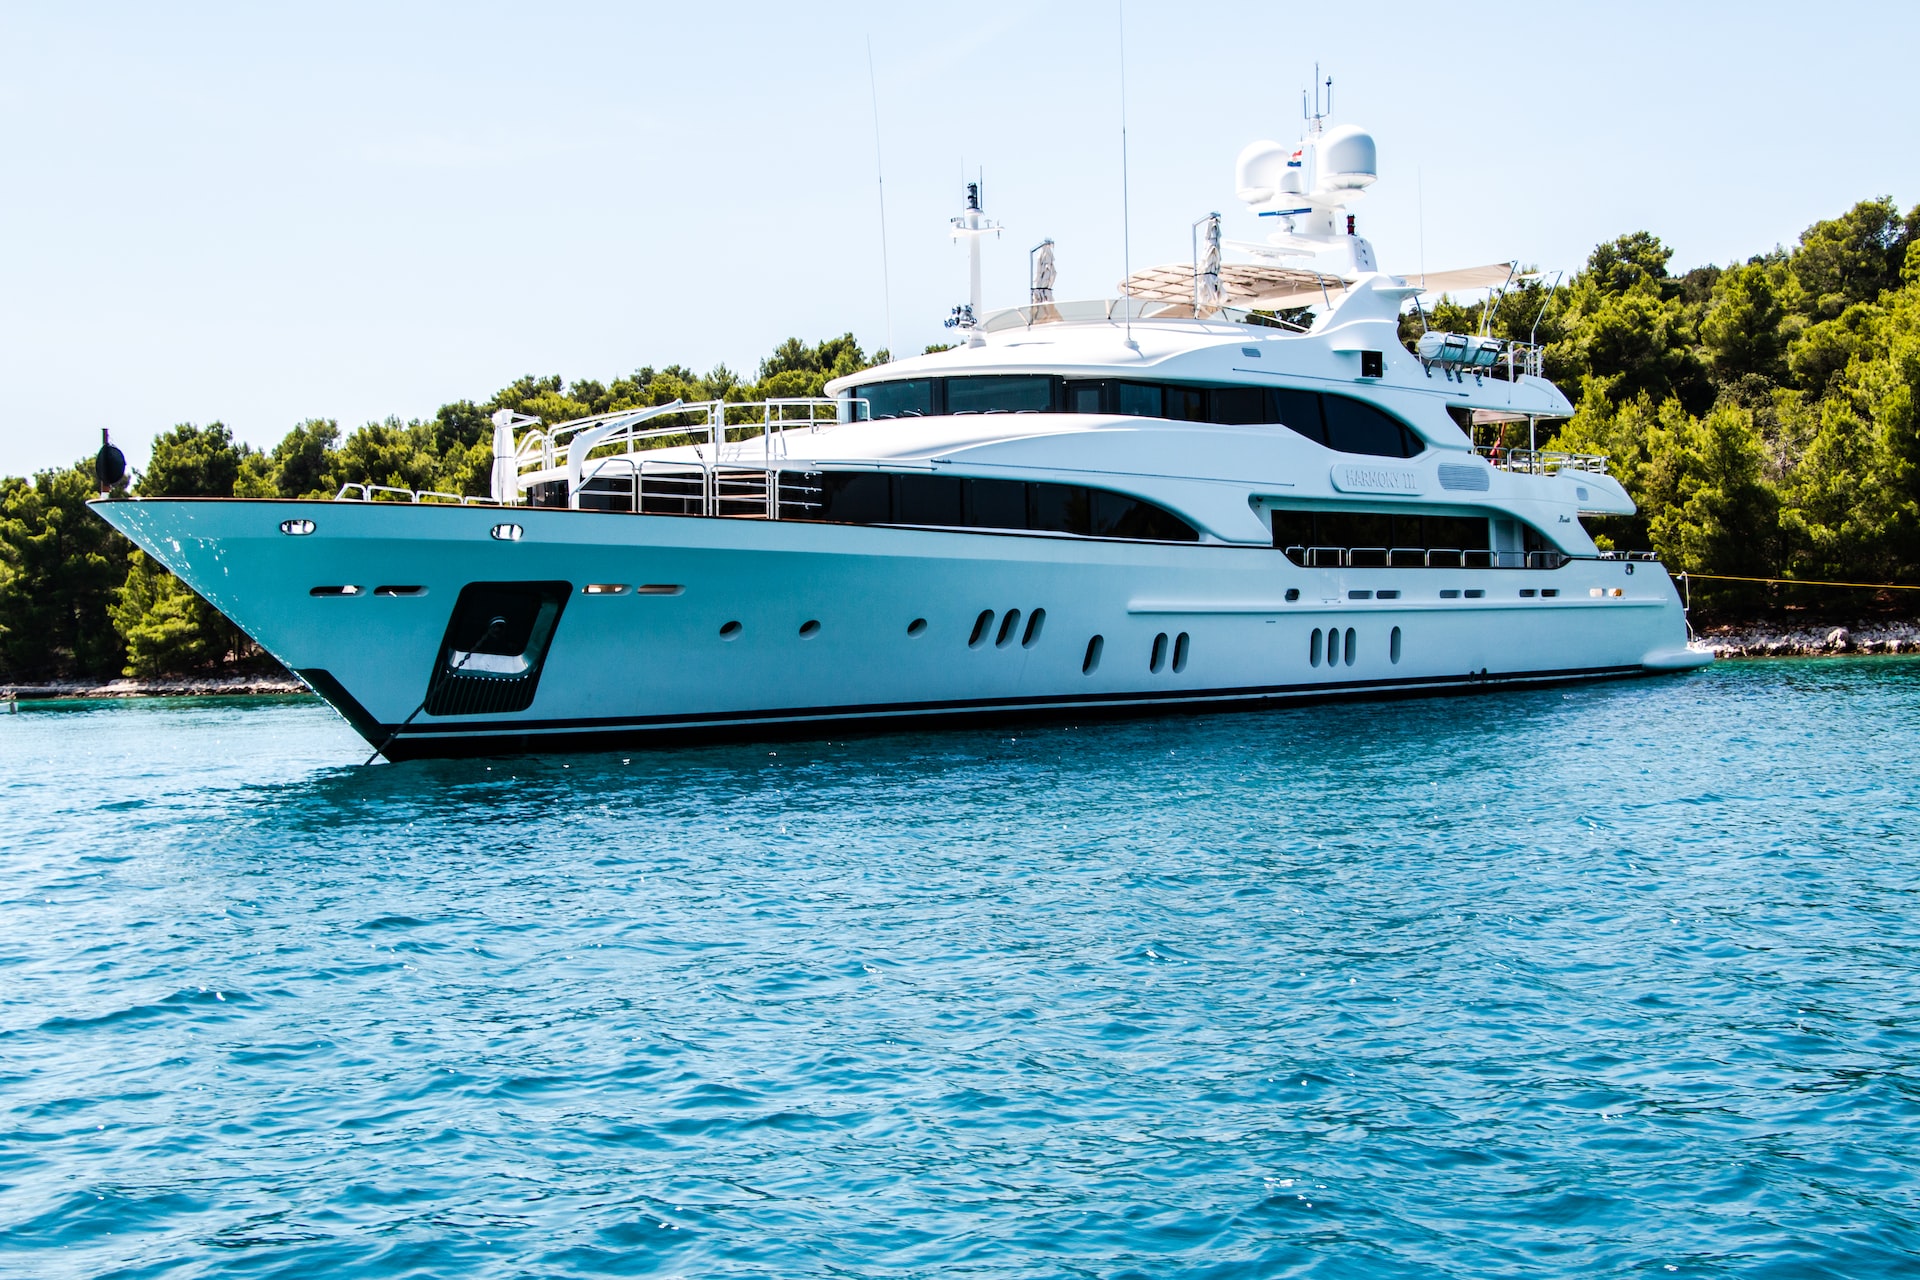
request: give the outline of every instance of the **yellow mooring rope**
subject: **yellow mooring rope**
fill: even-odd
[[[1801,585],[1882,590],[1920,590],[1920,585],[1855,583],[1829,581],[1747,577],[1682,572],[1679,577],[1786,585]]]

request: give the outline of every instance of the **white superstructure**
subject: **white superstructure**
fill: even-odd
[[[1423,286],[1378,271],[1341,205],[1372,178],[1372,138],[1315,124],[1296,153],[1257,143],[1240,158],[1239,194],[1282,224],[1264,245],[1231,245],[1255,260],[1223,263],[1217,214],[1197,224],[1195,263],[1137,272],[1117,302],[1042,302],[986,316],[965,308],[960,346],[843,378],[820,400],[658,406],[552,427],[505,413],[497,417],[494,502],[357,489],[332,504],[188,499],[99,503],[101,513],[225,612],[392,757],[552,748],[648,737],[801,732],[852,722],[1249,704],[1623,675],[1700,666],[1673,583],[1656,561],[1599,553],[1579,517],[1633,511],[1602,459],[1475,450],[1473,424],[1564,417],[1572,411],[1530,348],[1472,335],[1428,335],[1414,354],[1399,341],[1400,311]],[[1313,306],[1312,327],[1299,332],[1241,308]],[[974,243],[989,229],[975,197],[955,227]],[[1453,274],[1445,287],[1497,283],[1503,269]]]

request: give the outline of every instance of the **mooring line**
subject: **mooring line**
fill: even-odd
[[[363,768],[369,766],[382,755],[403,729],[409,726],[424,709],[445,680],[458,673],[495,632],[506,625],[505,617],[495,617],[460,662],[450,669],[443,669],[430,685],[426,695],[412,713],[389,733],[363,764]]]
[[[1815,580],[1768,578],[1681,572],[1680,577],[1786,585],[1802,585],[1881,590],[1920,590],[1920,585],[1857,583]]]

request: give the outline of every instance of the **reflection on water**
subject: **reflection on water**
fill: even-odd
[[[314,702],[121,703],[0,716],[0,1188],[0,1274],[1280,1275],[1852,1274],[1913,1269],[1916,819],[1920,662],[1878,660],[1729,665],[1686,679],[1253,714],[363,768],[360,740]]]

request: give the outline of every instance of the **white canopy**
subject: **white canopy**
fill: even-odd
[[[1226,263],[1219,267],[1219,278],[1225,292],[1224,305],[1273,311],[1307,305],[1343,294],[1350,279],[1306,268],[1266,264]],[[1195,296],[1195,272],[1191,263],[1176,263],[1145,268],[1136,272],[1120,286],[1122,292],[1138,300],[1193,303]],[[1430,293],[1501,287],[1515,276],[1513,262],[1405,276],[1406,283]]]

